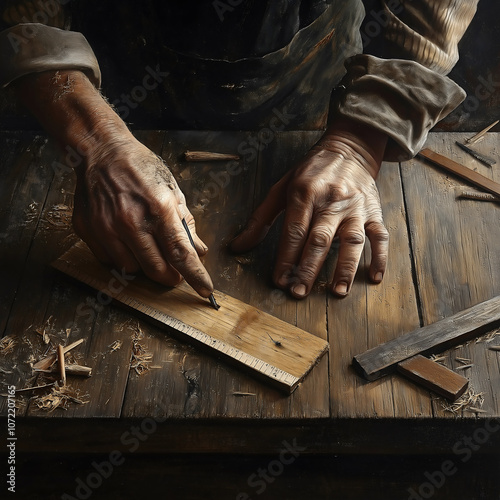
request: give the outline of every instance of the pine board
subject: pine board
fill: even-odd
[[[176,332],[179,338],[190,342],[244,368],[252,374],[288,393],[292,392],[328,349],[329,343],[221,292],[216,292],[216,297],[221,309],[216,311],[184,282],[174,288],[165,288],[140,275],[121,287],[123,291],[113,295],[113,299],[137,311]],[[96,289],[103,291],[114,288],[109,283],[117,281],[116,275],[99,263],[83,243],[78,243],[52,264],[55,268]],[[282,344],[277,346],[272,339]]]

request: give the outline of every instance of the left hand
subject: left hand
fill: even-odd
[[[272,187],[267,197],[254,213],[245,229],[230,245],[235,252],[246,252],[262,241],[279,214],[285,209],[285,219],[273,276],[276,285],[289,291],[295,298],[303,298],[309,294],[336,236],[341,240],[338,261],[330,287],[333,293],[345,297],[349,292],[357,270],[364,246],[366,234],[371,243],[372,257],[369,273],[370,279],[377,284],[382,280],[386,268],[388,251],[388,233],[383,223],[379,195],[374,180],[379,170],[387,139],[384,135],[366,126],[345,120],[339,120],[329,128],[326,134],[297,167],[289,172]]]

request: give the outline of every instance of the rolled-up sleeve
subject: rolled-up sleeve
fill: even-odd
[[[68,30],[69,26],[69,17],[60,2],[46,2],[42,0],[35,2],[27,0],[8,1],[2,13],[1,27],[5,28],[0,33],[0,86],[5,87],[17,79],[28,74],[52,70],[77,69],[82,71],[86,74],[96,87],[100,88],[101,76],[98,62],[92,49],[84,36],[80,33]]]
[[[458,60],[458,44],[475,13],[478,0],[383,0],[384,40],[383,51],[376,54],[384,58],[362,53],[346,60],[347,73],[342,83],[346,89],[339,101],[337,112],[342,116],[365,123],[384,132],[390,137],[384,159],[388,161],[401,161],[412,157],[421,149],[431,128],[465,99],[465,92],[446,76]]]

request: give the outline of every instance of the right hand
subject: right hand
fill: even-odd
[[[199,259],[208,249],[196,234],[194,219],[187,208],[184,196],[163,160],[134,138],[124,123],[106,102],[84,74],[77,70],[63,70],[30,74],[16,81],[13,87],[18,97],[65,150],[69,147],[82,152],[81,162],[75,169],[77,176],[73,222],[76,233],[87,243],[98,259],[131,273],[142,269],[149,278],[168,286],[176,286],[183,277],[202,297],[208,297],[213,290],[211,278]],[[196,248],[192,247],[182,223],[183,217],[189,226]]]
[[[77,183],[73,221],[75,231],[88,245],[98,259],[131,273],[142,269],[149,278],[168,286],[175,286],[184,278],[202,297],[207,297],[214,291],[210,276],[198,257],[207,253],[207,247],[196,234],[194,219],[186,205],[184,196],[163,160],[138,141],[128,131],[119,133],[119,137],[96,140],[97,134],[93,138],[93,148],[86,155],[83,167],[77,171]],[[183,217],[189,226],[196,248],[192,247],[182,223]]]

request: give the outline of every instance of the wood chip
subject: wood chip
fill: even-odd
[[[491,346],[490,345],[489,350],[496,351],[500,351],[500,346]]]
[[[57,358],[57,354],[53,353],[34,364],[32,368],[35,370],[46,370],[50,368]],[[79,340],[63,348],[65,354],[78,346],[85,341],[83,339],[79,339]]]
[[[256,394],[255,393],[239,392],[233,392],[232,395],[234,396],[241,397],[245,397],[256,396]]]
[[[65,364],[65,369],[66,375],[80,376],[85,377],[90,377],[92,374],[92,368],[76,364]],[[45,373],[59,373],[59,368],[54,366],[47,370],[35,369],[34,372]]]
[[[17,343],[17,340],[15,335],[7,335],[0,340],[0,354],[5,355],[10,353],[13,352],[14,348]]]
[[[43,326],[40,327],[35,330],[38,334],[42,336],[43,341],[45,344],[49,344],[51,342],[50,338],[48,334],[53,328],[54,324],[53,323],[53,316],[50,316],[46,321]]]
[[[468,391],[463,395],[455,402],[451,405],[445,402],[444,401],[443,406],[444,411],[450,412],[457,415],[461,411],[465,411],[469,408],[479,408],[483,406],[484,400],[484,393],[475,393],[474,389],[470,385]]]
[[[82,405],[88,403],[80,398],[79,394],[67,386],[63,387],[53,387],[50,393],[35,399],[34,402],[39,409],[46,411],[51,412],[58,408],[65,410],[68,410],[68,403],[73,403]]]
[[[53,382],[51,383],[38,386],[24,388],[22,389],[18,389],[15,391],[16,393],[21,392],[26,392],[41,389],[43,389],[54,386],[56,383],[57,382]]]
[[[108,346],[110,348],[111,352],[114,352],[118,350],[122,347],[123,341],[121,340],[115,340],[113,343]]]
[[[458,367],[457,366],[455,370],[460,371],[458,370],[463,370],[468,369],[474,366],[474,364],[466,364],[468,365],[463,365]]]
[[[44,218],[44,222],[48,223],[48,227],[59,230],[68,229],[72,227],[72,216],[73,210],[70,206],[62,204],[58,204],[53,206],[46,214]]]
[[[487,411],[479,408],[471,407],[467,407],[465,411],[468,411],[478,413],[488,413]]]
[[[139,342],[143,339],[144,335],[139,325],[137,325],[137,330],[134,334],[133,338],[132,355],[131,363],[130,367],[139,375],[143,375],[150,369],[150,365],[152,361],[153,357],[151,353]]]

